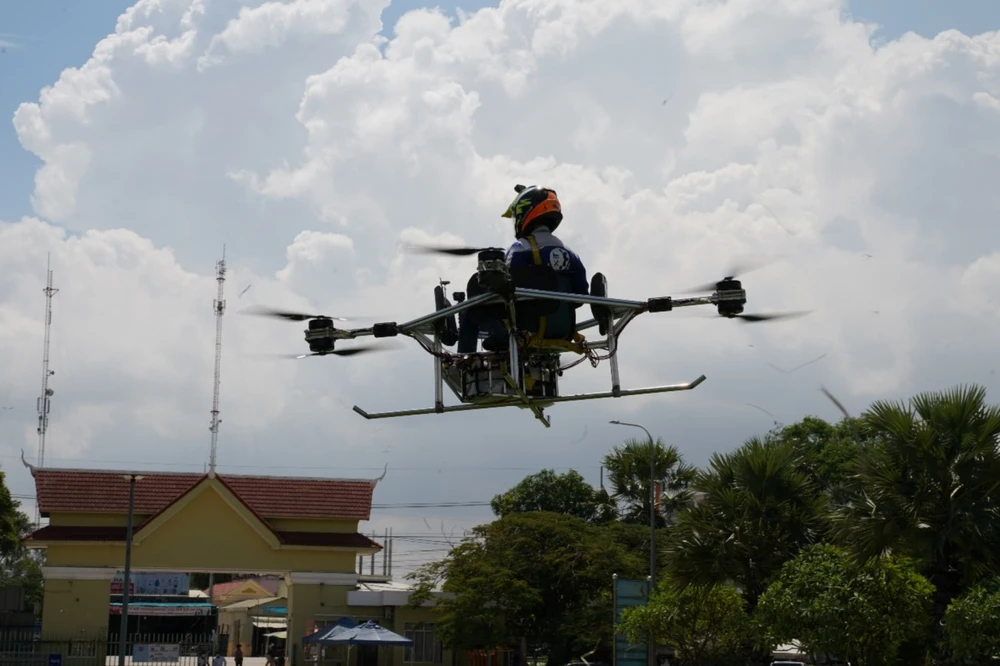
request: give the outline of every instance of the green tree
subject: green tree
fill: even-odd
[[[906,641],[920,637],[928,630],[933,587],[909,562],[893,557],[871,560],[859,566],[849,551],[828,544],[818,544],[806,548],[794,559],[785,564],[760,599],[754,617],[761,641],[767,649],[796,639],[808,654],[838,657],[858,666],[873,666],[893,663],[899,649]]]
[[[946,612],[944,633],[949,647],[954,657],[970,662],[985,665],[993,662],[1000,654],[1000,633],[996,632],[1000,624],[1000,577],[993,577],[973,586],[964,594],[952,602]]]
[[[860,418],[845,418],[835,425],[813,416],[807,416],[799,422],[772,430],[768,435],[767,439],[791,443],[799,454],[801,468],[812,477],[814,482],[827,496],[833,505],[839,505],[848,501],[850,489],[854,481],[852,468],[863,449],[874,441],[874,434]]]
[[[985,403],[985,389],[973,385],[936,393],[924,393],[912,398],[908,404],[884,401],[875,402],[862,417],[879,441],[863,450],[854,468],[859,480],[850,501],[838,512],[837,532],[862,560],[874,558],[890,551],[914,557],[935,589],[933,616],[938,639],[948,605],[979,579],[997,573],[1000,556],[997,546],[1000,541],[1000,449],[1000,408]]]
[[[549,661],[559,664],[590,650],[600,641],[606,651],[610,645],[611,629],[608,619],[612,571],[628,577],[643,572],[643,559],[625,551],[605,528],[593,526],[574,516],[545,512],[511,513],[487,525],[479,526],[441,561],[426,565],[409,576],[417,582],[410,604],[420,604],[437,587],[450,595],[437,601],[443,642],[459,650],[521,644],[522,637],[529,645],[550,645]]]
[[[721,661],[736,650],[744,637],[746,618],[742,596],[734,587],[727,585],[701,585],[677,586],[668,581],[661,581],[647,605],[625,609],[619,631],[633,644],[643,644],[650,636],[660,645],[673,646],[677,661],[683,666],[703,666]]]
[[[594,489],[579,473],[573,470],[557,475],[554,470],[545,469],[537,473],[527,476],[511,489],[494,497],[490,504],[495,515],[502,517],[514,513],[521,513],[541,511],[565,514],[577,517],[588,522],[603,522],[613,518],[613,507],[606,492]]]
[[[33,525],[30,519],[21,509],[21,503],[12,497],[6,483],[5,472],[0,471],[0,586],[22,586],[29,603],[37,605],[41,603],[43,594],[43,580],[41,572],[41,565],[44,560],[43,554],[26,548],[23,541],[33,530]]]
[[[612,488],[612,498],[622,506],[621,516],[624,521],[648,524],[651,498],[650,445],[648,440],[627,439],[623,445],[616,446],[603,458],[603,465],[608,471],[608,481]],[[696,469],[685,463],[678,449],[674,445],[666,446],[658,438],[653,444],[653,481],[661,484],[662,492],[656,520],[661,527],[671,523],[677,512],[691,503],[690,486],[696,476]]]
[[[674,577],[682,583],[705,585],[735,583],[742,591],[749,611],[753,610],[772,576],[805,546],[821,541],[827,532],[826,501],[809,475],[803,471],[801,455],[792,443],[752,438],[733,453],[712,455],[709,468],[699,473],[694,488],[707,494],[704,500],[679,514],[676,526],[672,528],[666,555],[667,564]]]

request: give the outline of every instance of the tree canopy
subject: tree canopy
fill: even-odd
[[[990,630],[1000,619],[1000,408],[987,402],[981,386],[915,395],[908,403],[876,401],[862,415],[832,424],[812,416],[749,439],[732,451],[714,453],[703,470],[687,464],[677,448],[653,441],[653,481],[663,484],[663,499],[656,508],[657,590],[646,607],[627,611],[617,632],[635,642],[646,636],[674,646],[677,666],[760,661],[778,644],[799,641],[815,656],[834,655],[861,666],[903,663],[959,664],[1000,656],[1000,642]],[[648,572],[650,486],[649,441],[628,440],[603,456],[611,493],[592,488],[577,472],[539,471],[493,499],[496,520],[477,529],[442,560],[418,571],[418,603],[439,581],[453,596],[440,602],[442,628],[452,646],[550,645],[553,665],[600,648],[591,659],[608,659],[611,646],[611,575],[645,577]]]

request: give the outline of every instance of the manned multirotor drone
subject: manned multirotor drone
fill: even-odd
[[[747,296],[735,269],[720,281],[681,292],[688,293],[711,291],[710,295],[682,298],[662,296],[641,301],[609,298],[606,276],[596,272],[590,283],[589,295],[559,291],[558,275],[546,265],[511,269],[505,261],[506,250],[495,248],[409,246],[412,250],[456,256],[478,255],[477,274],[484,293],[467,298],[465,293],[456,291],[449,301],[444,280],[434,288],[435,312],[406,322],[381,322],[365,328],[339,328],[333,323],[344,318],[267,309],[254,313],[308,323],[304,336],[311,352],[296,357],[337,355],[344,356],[379,350],[375,347],[335,348],[339,342],[364,338],[410,337],[434,358],[434,407],[373,413],[354,405],[353,410],[368,420],[508,407],[528,409],[548,428],[552,423],[543,410],[557,403],[693,390],[707,378],[703,375],[688,383],[629,389],[621,388],[617,352],[621,333],[632,320],[644,313],[663,313],[690,306],[713,305],[722,318],[761,322],[800,316],[806,313],[743,314]],[[602,360],[609,361],[611,385],[605,392],[561,395],[558,382],[564,371],[588,360],[594,368]],[[485,333],[476,333],[484,348],[467,354],[448,350],[458,342],[461,322],[475,308],[480,319],[491,316],[503,322],[504,339],[488,346]],[[444,384],[455,394],[461,405],[444,405]],[[577,324],[575,311],[585,304],[593,317]],[[545,339],[546,321],[549,330],[560,329],[571,333],[556,339]],[[582,332],[596,328],[600,337],[588,340]],[[577,357],[563,365],[564,354]],[[561,318],[562,327],[550,325]]]

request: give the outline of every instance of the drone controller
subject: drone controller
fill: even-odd
[[[480,284],[491,292],[498,292],[506,289],[510,283],[510,276],[506,261],[506,253],[499,249],[487,249],[478,253],[478,273]]]
[[[308,329],[305,333],[305,340],[308,342],[311,352],[320,354],[327,353],[334,351],[335,341],[335,333],[336,329],[332,323],[332,319],[325,317],[318,317],[308,322]]]
[[[742,288],[741,281],[730,278],[726,278],[716,284],[717,302],[717,310],[720,316],[731,318],[743,313],[746,302],[746,292]]]

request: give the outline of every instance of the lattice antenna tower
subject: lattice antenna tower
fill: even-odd
[[[46,298],[42,371],[42,383],[40,396],[37,400],[38,423],[37,427],[38,441],[38,451],[37,468],[43,468],[45,460],[46,433],[47,433],[51,403],[51,396],[55,393],[48,385],[50,376],[55,374],[50,368],[50,339],[52,316],[52,298],[58,291],[53,285],[53,272],[51,268],[51,258],[50,253],[47,259],[47,272],[46,287],[42,290]],[[35,513],[35,523],[39,524],[40,518],[39,509],[36,502]]]
[[[223,255],[221,260],[216,264],[217,272],[218,292],[213,304],[216,320],[215,361],[213,396],[213,404],[211,414],[211,443],[209,469],[211,474],[215,474],[219,426],[221,422],[219,415],[219,405],[221,378],[222,340],[222,324],[226,303],[224,299],[224,286],[226,271],[225,246],[223,246]]]

